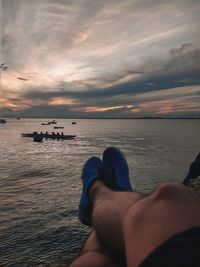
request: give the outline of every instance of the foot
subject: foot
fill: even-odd
[[[81,177],[83,185],[83,189],[79,205],[79,218],[82,223],[89,226],[92,226],[92,216],[91,205],[89,199],[89,190],[94,181],[98,179],[102,168],[102,161],[97,157],[90,157],[86,162],[83,167]]]
[[[114,147],[109,147],[104,151],[103,156],[103,161],[104,181],[105,185],[109,187],[110,189],[115,190],[129,191],[133,191],[129,179],[129,171],[127,162],[122,152],[118,149]]]
[[[188,174],[187,175],[183,182],[184,185],[188,186],[190,182],[190,180],[195,179],[199,176],[200,176],[200,153],[199,153],[195,160],[191,163]]]

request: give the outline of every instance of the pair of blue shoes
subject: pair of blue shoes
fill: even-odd
[[[89,226],[92,226],[92,215],[91,204],[89,198],[89,190],[94,181],[98,179],[103,181],[105,185],[111,189],[132,192],[133,190],[130,183],[129,178],[129,171],[127,162],[124,156],[120,150],[114,147],[109,147],[104,151],[103,156],[103,160],[97,157],[92,157],[87,160],[83,167],[81,177],[83,185],[83,189],[80,201],[79,208],[79,218],[82,223]]]

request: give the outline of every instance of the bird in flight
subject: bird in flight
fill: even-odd
[[[18,77],[16,78],[23,81],[27,81],[29,80],[24,78]]]

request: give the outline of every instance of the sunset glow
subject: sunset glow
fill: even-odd
[[[36,0],[23,1],[19,0],[1,0],[2,13],[1,20],[2,29],[1,34],[2,45],[1,54],[1,63],[0,116],[41,116],[41,110],[53,117],[63,116],[68,117],[141,117],[145,116],[200,117],[199,99],[200,91],[200,39],[198,34],[200,25],[199,19],[200,5],[199,1],[158,1],[130,0],[86,1],[46,0],[42,1]]]

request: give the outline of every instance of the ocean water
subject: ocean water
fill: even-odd
[[[80,224],[77,218],[77,208],[81,191],[80,173],[85,160],[92,155],[101,156],[105,148],[109,146],[115,146],[121,149],[126,156],[129,163],[131,182],[137,191],[148,193],[162,182],[181,182],[186,174],[190,163],[200,150],[200,120],[89,120],[76,120],[77,124],[72,126],[72,120],[57,120],[59,125],[65,126],[64,133],[77,135],[77,139],[64,141],[50,140],[35,144],[31,139],[21,137],[21,133],[35,131],[55,131],[52,126],[41,126],[41,122],[48,121],[44,119],[8,119],[8,124],[0,124],[0,261],[0,266],[34,266],[59,261],[66,257],[71,257],[77,253],[90,228],[88,228]]]

